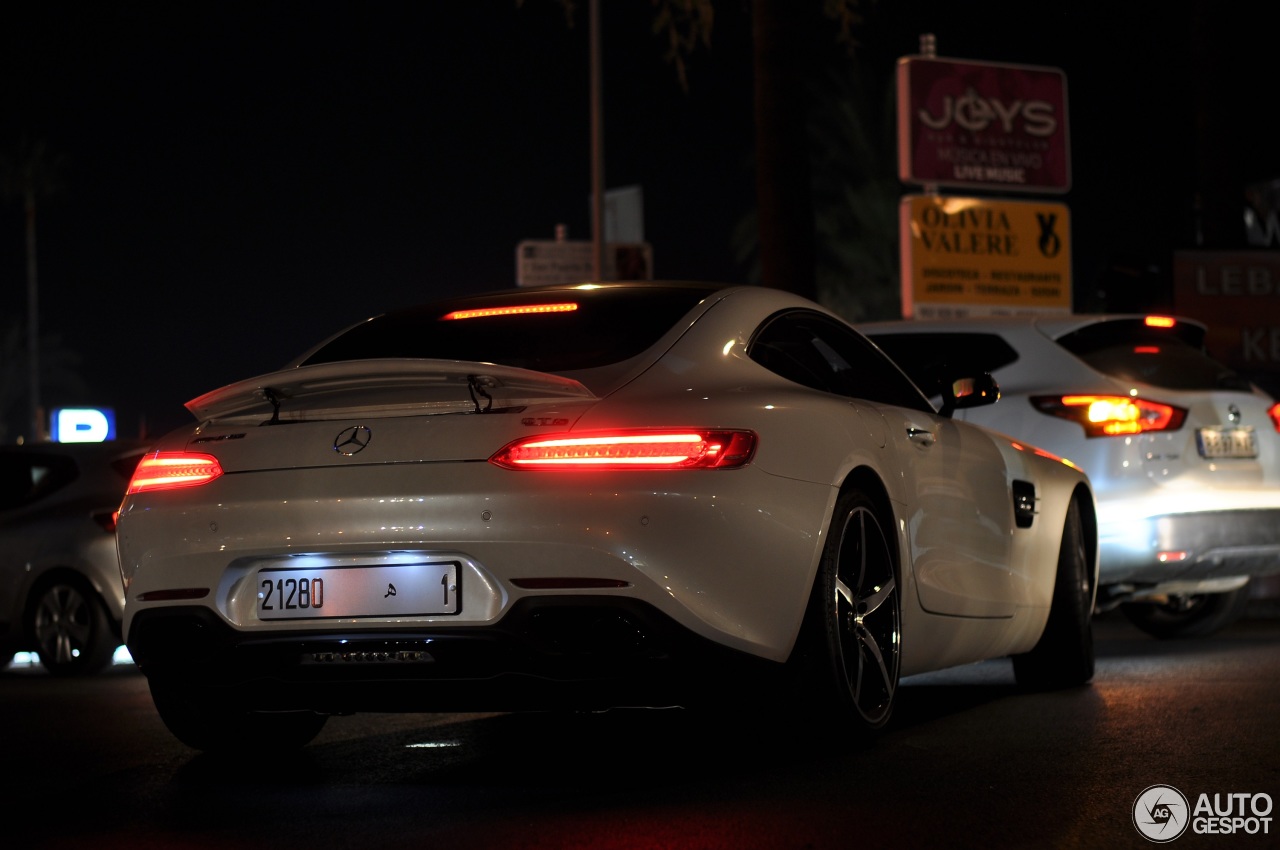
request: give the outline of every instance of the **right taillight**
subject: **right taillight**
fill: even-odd
[[[154,452],[146,455],[139,463],[129,483],[127,494],[192,487],[209,483],[222,475],[223,471],[217,459],[208,454],[185,452]]]
[[[1269,407],[1267,412],[1272,421],[1276,431],[1280,433],[1280,402],[1276,402]]]
[[[1097,395],[1032,396],[1031,402],[1040,412],[1073,421],[1082,426],[1087,437],[1122,436],[1154,431],[1176,430],[1183,424],[1187,411],[1179,407],[1134,397]]]
[[[507,469],[534,470],[623,470],[728,469],[742,467],[750,461],[756,448],[755,432],[740,430],[627,430],[620,431],[530,436],[513,441],[491,457],[490,462]]]

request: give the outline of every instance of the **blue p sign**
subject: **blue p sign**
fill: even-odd
[[[60,408],[53,411],[51,433],[54,441],[65,443],[74,442],[101,442],[115,438],[115,429],[114,412],[110,409],[88,408]]]

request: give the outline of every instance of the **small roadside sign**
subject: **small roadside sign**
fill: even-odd
[[[1215,358],[1246,375],[1270,378],[1268,386],[1280,387],[1280,253],[1272,250],[1206,251],[1175,251],[1173,263],[1173,311],[1208,324],[1206,347]]]
[[[574,284],[594,281],[593,241],[587,240],[564,240],[524,240],[518,243],[516,250],[517,285],[524,287]],[[601,278],[607,281],[652,279],[652,247],[647,243],[608,244],[605,253],[605,265]]]
[[[1062,203],[919,195],[903,197],[900,207],[903,317],[928,318],[1070,312],[1072,301],[1070,223],[1068,207]]]
[[[516,251],[517,269],[517,285],[522,286],[537,286],[581,283],[591,281],[594,275],[593,243],[588,240],[525,240],[518,243]]]

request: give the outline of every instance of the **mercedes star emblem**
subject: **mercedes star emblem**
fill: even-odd
[[[368,427],[360,425],[349,427],[340,432],[335,438],[333,445],[335,451],[346,456],[353,456],[366,448],[371,439],[371,432]]]

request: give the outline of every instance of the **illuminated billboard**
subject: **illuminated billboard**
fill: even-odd
[[[54,409],[51,418],[50,434],[53,441],[65,443],[78,442],[101,442],[114,439],[116,435],[115,416],[111,408],[66,408]]]
[[[904,197],[900,207],[903,317],[908,318],[940,318],[1070,312],[1072,303],[1071,251],[1069,210],[1064,204],[1044,201],[1020,201],[927,195]]]
[[[899,176],[903,182],[928,185],[1036,192],[1066,192],[1070,187],[1070,176],[1066,81],[1062,70],[1046,67],[909,56],[899,60],[897,72]]]

